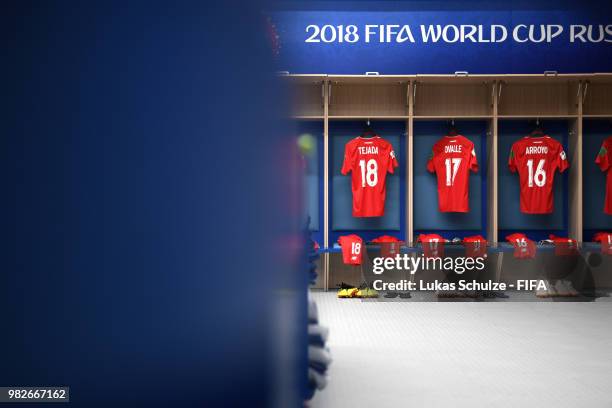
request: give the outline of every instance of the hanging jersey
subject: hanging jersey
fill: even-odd
[[[394,258],[399,252],[402,241],[393,236],[383,235],[372,240],[371,242],[376,243],[380,245],[380,256],[384,258]]]
[[[444,249],[445,239],[441,236],[437,234],[420,234],[416,242],[421,242],[422,244],[424,256],[427,258],[433,258],[444,257]]]
[[[354,217],[379,217],[384,215],[384,211],[386,192],[386,173],[393,173],[398,164],[392,145],[387,141],[377,136],[372,138],[364,138],[358,137],[348,142],[345,147],[344,161],[341,171],[344,176],[352,171],[352,183],[353,204],[352,213]]]
[[[578,255],[578,246],[576,240],[565,237],[559,237],[553,234],[549,234],[549,239],[554,243],[555,247],[555,255],[560,256],[574,256]]]
[[[343,258],[343,263],[350,265],[361,265],[362,261],[363,247],[363,242],[361,238],[356,235],[352,234],[345,236],[340,236],[338,240],[342,250]]]
[[[469,202],[468,198],[469,188],[469,171],[478,172],[478,165],[473,143],[468,139],[460,135],[454,136],[444,136],[434,145],[427,166],[428,171],[437,174],[439,212],[469,212]]]
[[[601,252],[604,254],[608,255],[612,255],[612,233],[603,232],[599,232],[594,235],[593,240],[595,242],[600,242],[601,244]]]
[[[487,257],[487,240],[479,234],[475,236],[465,237],[463,241],[466,251],[466,257],[471,258],[475,258],[479,257],[483,258]]]
[[[520,233],[516,233],[510,235],[505,238],[512,244],[514,248],[514,258],[524,259],[535,258],[536,252],[536,244],[525,235]]]
[[[508,164],[510,171],[519,173],[520,195],[520,208],[522,213],[537,214],[544,214],[553,212],[553,184],[555,171],[564,172],[569,166],[566,155],[561,144],[548,136],[536,137],[527,136],[512,145]]]
[[[603,172],[606,172],[606,190],[604,206],[604,212],[609,215],[612,215],[612,136],[605,139],[597,156],[595,162]]]

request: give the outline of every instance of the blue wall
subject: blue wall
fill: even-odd
[[[459,133],[471,140],[474,144],[480,169],[476,174],[470,172],[469,198],[470,212],[466,213],[441,213],[438,208],[437,178],[436,174],[429,173],[426,167],[433,145],[448,132],[449,123],[445,121],[417,121],[414,125],[414,213],[413,217],[415,234],[437,232],[449,239],[458,236],[462,237],[468,235],[483,234],[486,229],[486,204],[482,202],[486,197],[486,139],[487,123],[483,121],[457,121],[455,125]]]

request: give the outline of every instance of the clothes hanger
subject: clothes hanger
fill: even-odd
[[[455,126],[455,121],[453,120],[455,119],[451,120],[451,126],[450,126],[447,134],[449,135],[447,136],[457,136],[458,134],[458,132]]]
[[[370,125],[370,120],[368,119],[365,128],[364,126],[364,130],[361,135],[362,138],[368,138],[377,136],[376,134]]]
[[[537,120],[536,118],[536,126],[530,134],[529,136],[533,137],[537,137],[545,135],[540,125],[539,117]]]

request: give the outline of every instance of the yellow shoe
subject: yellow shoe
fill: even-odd
[[[366,291],[366,296],[364,297],[371,298],[377,298],[379,295],[377,291],[373,289],[369,288],[368,288],[364,291]]]
[[[377,291],[369,288],[359,289],[355,297],[362,298],[377,298],[379,295]]]
[[[355,297],[355,296],[358,291],[358,289],[356,288],[350,288],[348,289],[340,289],[337,293],[337,297],[340,298],[348,298]]]

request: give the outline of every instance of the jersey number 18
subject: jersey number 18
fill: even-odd
[[[376,187],[378,180],[378,165],[376,159],[371,159],[367,161],[363,159],[359,161],[359,165],[361,170],[362,187],[366,187],[366,182],[369,187]]]

